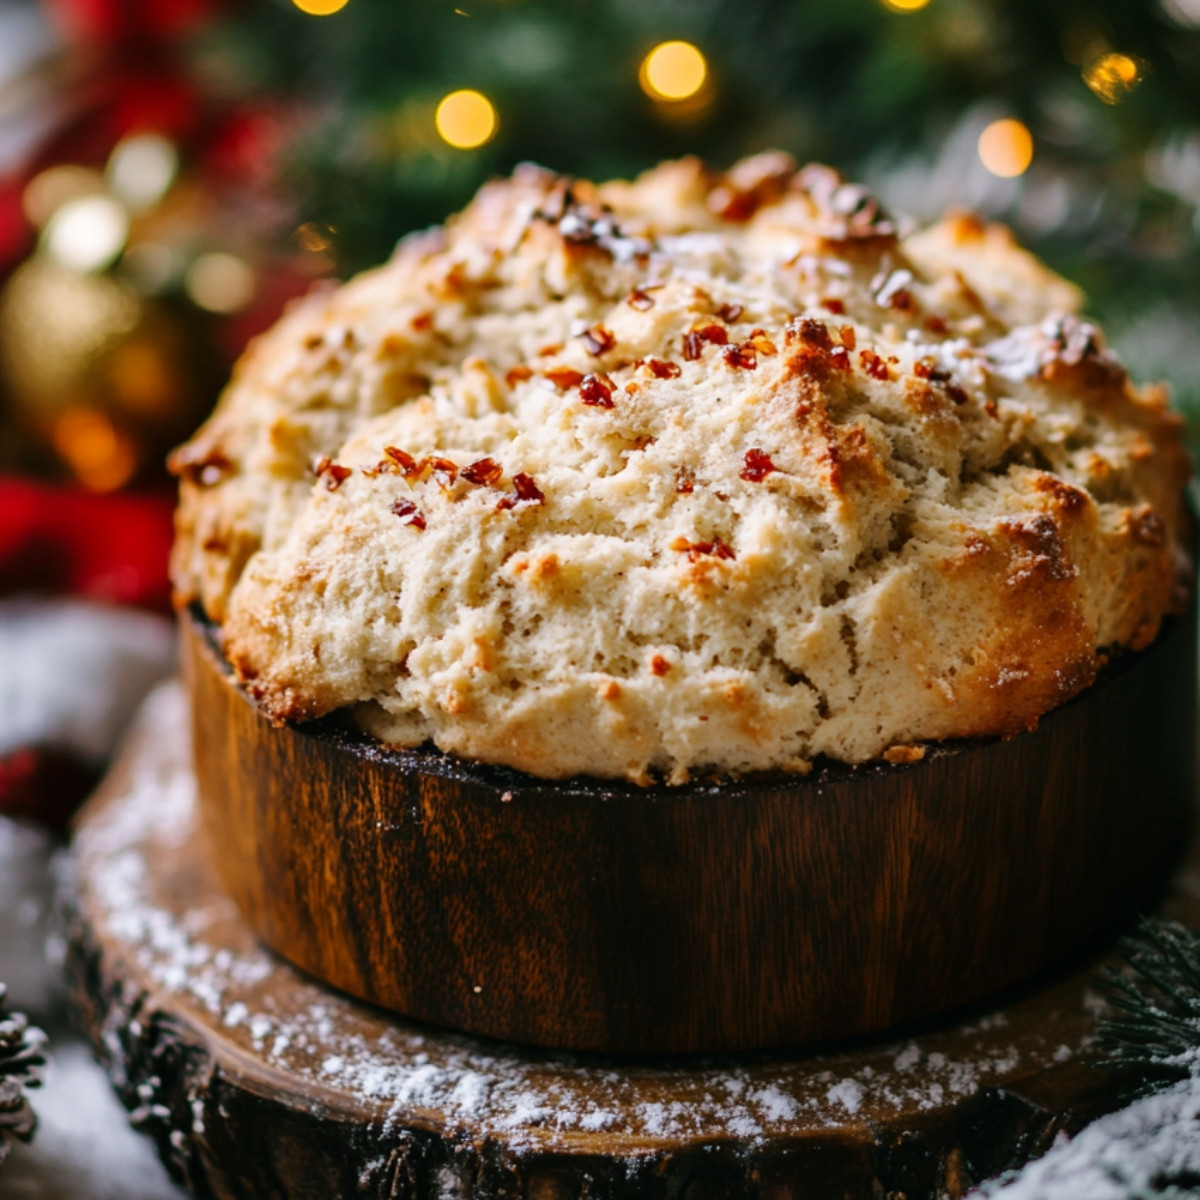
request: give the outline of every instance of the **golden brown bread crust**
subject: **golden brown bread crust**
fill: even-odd
[[[390,264],[305,300],[248,351],[214,416],[172,462],[182,481],[173,572],[179,603],[198,601],[223,628],[227,655],[267,713],[300,720],[353,704],[363,725],[392,742],[422,743],[554,778],[577,773],[681,781],[693,770],[805,769],[812,757],[913,759],[924,740],[1018,732],[1089,683],[1112,647],[1147,645],[1182,595],[1185,460],[1179,423],[1158,388],[1135,388],[1076,309],[1079,293],[1014,244],[1007,231],[960,214],[903,241],[875,201],[831,171],[764,154],[718,176],[691,160],[665,164],[634,182],[595,186],[530,167],[487,187],[447,228],[404,241]]]

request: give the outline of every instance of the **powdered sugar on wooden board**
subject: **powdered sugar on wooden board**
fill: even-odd
[[[149,992],[169,995],[173,1009],[195,1007],[244,1057],[309,1080],[322,1105],[362,1112],[365,1104],[382,1127],[418,1123],[480,1137],[501,1136],[510,1144],[579,1146],[598,1133],[620,1141],[632,1155],[668,1139],[736,1140],[753,1143],[815,1130],[852,1129],[915,1109],[932,1113],[986,1087],[1004,1086],[1076,1055],[1087,1027],[1079,989],[1064,991],[1063,1012],[1046,1023],[1045,1044],[1019,1056],[1000,1012],[950,1030],[819,1057],[742,1056],[735,1062],[637,1063],[532,1051],[438,1031],[381,1012],[322,987],[259,947],[228,900],[217,894],[198,855],[195,903],[184,902],[189,880],[164,888],[149,867],[197,838],[195,786],[187,760],[185,699],[174,683],[153,694],[143,712],[130,750],[76,840],[82,903],[110,948],[115,942]]]

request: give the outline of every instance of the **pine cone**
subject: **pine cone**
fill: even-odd
[[[42,1051],[45,1036],[40,1029],[30,1026],[23,1014],[15,1013],[4,1016],[3,1010],[7,989],[0,983],[0,1165],[4,1161],[16,1140],[29,1142],[36,1127],[36,1117],[25,1095],[25,1089],[40,1086],[40,1070],[45,1061]]]

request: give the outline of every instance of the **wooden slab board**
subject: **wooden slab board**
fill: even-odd
[[[662,1059],[553,1053],[443,1032],[370,1007],[315,981],[264,949],[221,889],[198,828],[184,695],[173,685],[152,697],[120,760],[83,816],[76,838],[69,955],[83,1020],[135,1125],[153,1136],[170,1170],[198,1196],[220,1200],[468,1200],[618,1200],[780,1200],[960,1196],[975,1182],[1042,1152],[1061,1129],[1070,1130],[1115,1104],[1119,1080],[1088,1062],[1088,1045],[1098,1004],[1096,963],[1087,963],[980,1011],[964,1012],[941,1024],[813,1053]],[[1175,914],[1200,923],[1200,886],[1189,872],[1171,901]]]

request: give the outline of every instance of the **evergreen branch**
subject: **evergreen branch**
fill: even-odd
[[[1103,1020],[1097,1028],[1098,1046],[1113,1064],[1139,1069],[1145,1078],[1138,1095],[1156,1091],[1162,1084],[1200,1074],[1200,936],[1177,922],[1158,919],[1144,919],[1135,934],[1121,940],[1117,948],[1124,967],[1105,969],[1105,999],[1117,1015]]]

